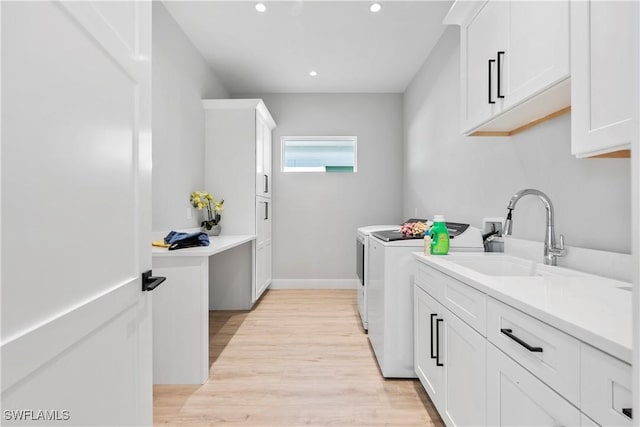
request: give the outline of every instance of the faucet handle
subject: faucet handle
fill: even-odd
[[[552,256],[557,257],[561,257],[566,255],[567,251],[565,248],[564,239],[564,235],[561,234],[559,238],[559,245],[550,249],[549,251]]]

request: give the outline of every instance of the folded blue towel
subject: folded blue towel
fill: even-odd
[[[172,230],[164,237],[164,241],[166,244],[170,244],[168,250],[172,250],[202,246],[209,246],[209,236],[203,232],[190,233],[178,232]]]

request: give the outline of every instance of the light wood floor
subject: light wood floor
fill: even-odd
[[[358,316],[355,291],[345,290],[314,291],[310,290],[269,290],[252,312],[210,312],[210,356],[211,367],[209,381],[201,386],[154,386],[154,421],[155,425],[275,426],[443,426],[442,422],[418,380],[385,380],[381,375],[366,336],[363,332]]]

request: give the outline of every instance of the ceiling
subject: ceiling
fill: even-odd
[[[260,13],[255,10],[255,1],[164,1],[165,6],[232,94],[254,93],[403,93],[446,27],[441,23],[453,1],[382,1],[382,11],[371,14],[368,1],[263,1],[267,8],[266,12]],[[316,78],[309,75],[311,70],[317,71]]]

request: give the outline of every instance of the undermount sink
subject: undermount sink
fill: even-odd
[[[492,255],[488,256],[463,256],[449,257],[449,261],[482,274],[492,276],[525,276],[529,277],[540,276],[567,276],[581,274],[576,272],[558,267],[548,266],[529,260],[508,255]]]

